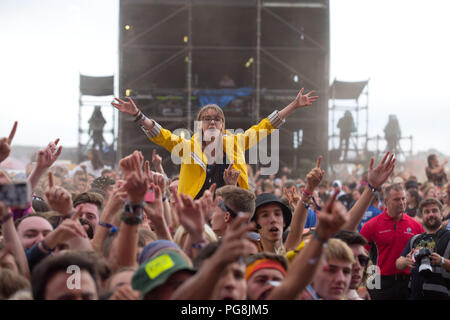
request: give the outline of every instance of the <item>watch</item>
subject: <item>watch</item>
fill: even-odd
[[[440,266],[443,266],[445,264],[445,260],[443,256],[441,256],[441,259]]]
[[[126,203],[124,209],[124,213],[123,211],[121,219],[125,224],[132,225],[137,225],[141,223],[143,218],[143,203],[139,203],[135,204]]]

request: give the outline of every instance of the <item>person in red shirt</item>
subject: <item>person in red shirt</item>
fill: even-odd
[[[423,226],[405,213],[406,205],[406,192],[401,184],[394,184],[389,186],[385,190],[385,209],[381,214],[367,222],[362,228],[360,233],[366,238],[369,243],[368,250],[372,244],[376,247],[378,256],[377,261],[377,270],[380,274],[380,286],[369,289],[372,300],[407,299],[409,295],[408,283],[409,275],[409,269],[403,270],[397,270],[395,263],[396,259],[400,256],[404,248],[411,237],[424,232]]]

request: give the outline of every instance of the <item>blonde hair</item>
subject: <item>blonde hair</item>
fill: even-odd
[[[177,229],[175,233],[173,238],[173,242],[174,242],[182,248],[186,238],[187,232],[181,224]],[[204,235],[206,239],[209,243],[218,241],[218,239],[216,235],[212,229],[209,225],[205,224],[204,227]]]
[[[349,246],[343,241],[335,238],[332,238],[328,240],[326,248],[324,251],[324,255],[327,261],[334,260],[351,263],[351,264],[355,263],[355,260],[353,252]]]

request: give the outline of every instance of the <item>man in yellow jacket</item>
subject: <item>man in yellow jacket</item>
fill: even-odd
[[[313,91],[303,95],[303,87],[293,101],[280,111],[276,110],[266,118],[243,133],[233,134],[225,129],[225,117],[221,108],[216,105],[206,105],[199,112],[197,117],[198,129],[191,139],[180,137],[163,128],[155,121],[145,116],[139,109],[131,98],[127,97],[128,102],[115,97],[116,103],[112,103],[119,111],[133,116],[138,124],[150,140],[181,158],[181,167],[179,176],[178,193],[183,193],[189,195],[193,198],[198,198],[215,182],[217,188],[227,184],[235,185],[237,183],[240,188],[248,189],[248,178],[244,152],[253,146],[283,124],[288,116],[297,109],[310,105],[319,98],[312,95]]]

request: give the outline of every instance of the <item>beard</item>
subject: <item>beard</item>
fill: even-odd
[[[441,227],[442,221],[439,219],[426,219],[423,223],[424,227],[430,230],[434,230],[439,229],[440,225]]]

